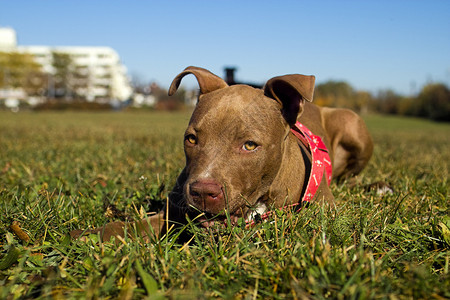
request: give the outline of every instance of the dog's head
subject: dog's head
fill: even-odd
[[[175,93],[183,77],[192,73],[199,83],[200,93],[198,101],[184,136],[184,146],[186,158],[185,174],[187,178],[183,187],[184,198],[188,207],[214,215],[223,214],[226,210],[233,216],[246,216],[250,208],[267,203],[269,190],[279,171],[284,155],[287,136],[291,127],[302,112],[305,101],[312,101],[315,76],[287,75],[273,78],[268,81],[263,89],[258,89],[245,85],[228,86],[221,78],[202,68],[188,67],[174,79],[169,90],[169,96]]]

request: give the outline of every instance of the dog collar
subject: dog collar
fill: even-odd
[[[291,132],[308,148],[311,154],[311,170],[305,192],[299,203],[307,203],[311,202],[319,187],[324,174],[328,185],[330,185],[332,174],[332,169],[331,160],[326,146],[320,136],[315,135],[305,126],[299,122],[295,122],[297,123],[291,128]]]
[[[325,177],[329,186],[332,178],[332,165],[328,150],[321,137],[313,134],[308,128],[299,122],[297,122],[291,129],[291,131],[298,139],[311,153],[311,167],[310,174],[306,188],[301,198],[298,203],[286,206],[282,209],[293,207],[298,207],[297,212],[305,205],[308,205],[313,199],[315,194],[316,194],[325,172]],[[252,215],[249,220],[246,221],[247,225],[252,225],[259,221],[267,219],[271,215],[273,214],[273,211],[269,211],[262,214],[257,213]]]

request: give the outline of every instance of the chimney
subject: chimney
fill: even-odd
[[[236,84],[234,77],[234,72],[235,74],[236,68],[234,67],[226,67],[225,70],[225,80],[228,85],[232,85]]]

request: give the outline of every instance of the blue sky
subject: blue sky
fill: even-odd
[[[220,0],[148,1],[80,0],[74,1],[52,0],[0,0],[0,26],[15,28],[20,45],[87,46],[110,46],[118,52],[130,75],[143,81],[155,81],[167,88],[173,77],[189,64],[204,67],[223,77],[223,66],[237,66],[237,80],[263,83],[273,76],[291,73],[314,74],[318,83],[332,79],[348,81],[355,89],[373,91],[391,89],[402,94],[417,92],[427,82],[443,82],[450,86],[450,0],[418,1],[414,0],[340,1],[268,1]],[[191,79],[185,81],[188,87],[194,86],[195,81]]]

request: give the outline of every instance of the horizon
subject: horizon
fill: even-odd
[[[190,64],[205,68],[223,78],[225,66],[237,67],[236,76],[237,81],[262,83],[275,76],[293,73],[315,75],[317,85],[331,80],[348,82],[355,90],[363,90],[375,93],[381,90],[391,90],[403,95],[417,94],[426,83],[439,82],[450,86],[450,40],[447,35],[450,24],[450,1],[435,1],[431,2],[413,1],[344,2],[322,1],[311,3],[299,1],[250,1],[244,2],[234,1],[220,2],[190,1],[152,2],[96,1],[60,2],[53,0],[42,2],[20,0],[12,2],[0,1],[0,27],[11,27],[17,32],[18,46],[103,46],[113,48],[119,55],[128,72],[128,76],[145,83],[155,82],[167,89],[174,77]],[[196,82],[192,77],[182,81],[186,88],[196,88]]]

